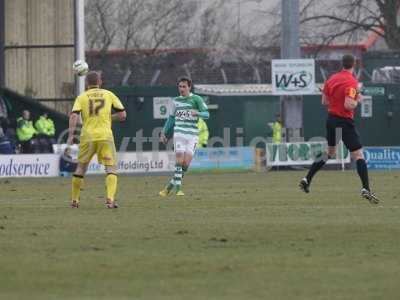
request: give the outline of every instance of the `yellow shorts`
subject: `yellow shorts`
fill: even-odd
[[[83,164],[88,164],[91,160],[96,153],[97,155],[97,159],[99,164],[106,166],[115,166],[117,162],[116,157],[116,152],[115,145],[113,141],[94,141],[90,142],[81,142],[79,148],[78,161]]]

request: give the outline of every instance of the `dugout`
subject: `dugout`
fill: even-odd
[[[31,119],[35,122],[39,117],[39,116],[45,112],[48,113],[49,117],[54,121],[56,132],[56,137],[58,137],[64,130],[68,128],[68,116],[46,106],[40,103],[36,100],[19,94],[13,91],[6,88],[0,88],[0,96],[4,101],[7,108],[8,116],[9,121],[10,119],[11,125],[17,125],[14,123],[18,117],[20,117],[23,110],[29,110],[31,113]]]

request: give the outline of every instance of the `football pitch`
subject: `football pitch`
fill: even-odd
[[[0,179],[0,299],[260,299],[398,299],[400,294],[400,172],[370,172],[372,186],[382,201],[379,205],[373,205],[359,197],[359,179],[354,171],[321,171],[315,179],[310,194],[301,193],[296,185],[305,172],[281,172],[268,173],[188,174],[184,179],[185,197],[160,198],[156,195],[167,181],[167,176],[120,177],[118,196],[120,209],[108,211],[104,206],[104,177],[87,177],[79,210],[69,208],[70,179]]]

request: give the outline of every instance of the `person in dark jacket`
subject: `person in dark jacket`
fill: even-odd
[[[15,149],[12,143],[4,133],[2,128],[0,126],[0,154],[15,154]]]
[[[64,151],[60,158],[59,166],[60,172],[60,176],[69,177],[75,170],[77,166],[77,164],[73,158],[72,157],[71,152],[71,148],[70,147],[66,147]]]

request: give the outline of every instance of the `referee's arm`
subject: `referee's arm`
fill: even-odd
[[[351,97],[347,96],[345,98],[344,106],[346,110],[353,110],[357,107],[358,103],[359,102],[355,99]]]

